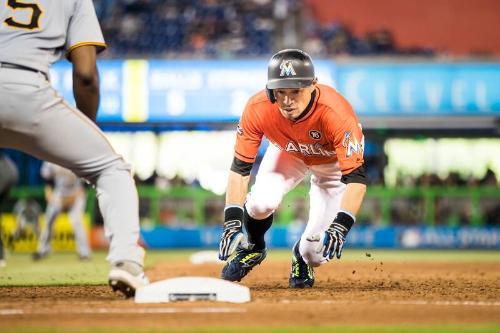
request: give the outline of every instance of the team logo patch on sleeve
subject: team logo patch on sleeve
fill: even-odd
[[[243,135],[243,130],[241,126],[240,125],[239,123],[237,126],[237,129],[236,130],[238,135]]]
[[[316,130],[311,130],[310,129],[309,134],[311,138],[316,140],[320,140],[322,135],[320,134],[322,133]]]
[[[353,152],[357,154],[363,154],[363,148],[358,141],[351,131],[346,131],[342,143],[343,146],[346,150],[346,157],[350,157],[351,156]]]

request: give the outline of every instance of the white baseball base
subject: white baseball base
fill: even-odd
[[[225,261],[221,261],[218,257],[218,251],[215,251],[208,250],[204,251],[200,251],[193,253],[190,257],[190,262],[194,264],[205,264],[210,263],[225,264]]]
[[[155,282],[136,290],[135,299],[135,303],[165,303],[179,301],[212,301],[238,303],[245,303],[251,300],[249,288],[235,283],[220,279],[208,277],[179,277]]]

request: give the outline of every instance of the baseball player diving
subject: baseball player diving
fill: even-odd
[[[309,218],[305,230],[293,247],[289,288],[308,288],[314,285],[314,268],[326,263],[335,257],[340,259],[347,234],[354,223],[366,190],[366,177],[364,169],[363,151],[364,139],[361,126],[349,103],[334,88],[317,83],[312,60],[308,54],[298,49],[285,49],[273,55],[268,65],[268,79],[266,88],[249,99],[240,120],[237,130],[234,157],[227,186],[223,231],[220,242],[219,259],[228,261],[222,271],[222,278],[231,281],[239,281],[248,274],[250,270],[264,260],[267,252],[264,236],[272,224],[273,216],[284,195],[302,181],[307,172],[311,172]],[[259,168],[254,185],[248,194],[249,176],[264,134],[270,142]],[[242,231],[245,225],[246,234]]]
[[[7,0],[0,3],[0,146],[21,150],[36,157],[62,166],[95,185],[100,209],[104,220],[105,233],[111,242],[107,259],[111,265],[108,280],[111,287],[130,297],[135,294],[135,289],[148,283],[143,271],[144,249],[138,245],[139,231],[138,198],[130,168],[114,150],[95,123],[99,99],[99,81],[95,55],[104,49],[105,45],[93,4],[91,0],[33,0],[29,1]],[[76,108],[69,105],[51,86],[48,75],[50,66],[63,55],[73,64],[73,91],[76,102]]]
[[[54,226],[57,217],[64,211],[68,212],[69,219],[72,225],[75,238],[76,248],[80,260],[89,260],[91,253],[87,236],[83,223],[83,216],[86,204],[86,197],[84,188],[81,179],[79,178],[69,170],[54,164],[47,162],[43,162],[41,169],[41,175],[47,182],[52,184],[52,186],[47,185],[45,188],[45,193],[47,204],[45,212],[45,225],[39,238],[37,251],[33,255],[33,260],[37,261],[49,255],[51,251],[51,243]]]

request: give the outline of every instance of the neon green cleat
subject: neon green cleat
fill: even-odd
[[[299,249],[299,240],[294,244],[292,255],[291,272],[289,280],[289,288],[309,288],[313,287],[314,283],[314,269],[305,262],[300,254]]]
[[[249,273],[255,266],[260,264],[266,257],[267,253],[267,249],[259,250],[249,250],[238,248],[236,254],[233,259],[226,264],[223,269],[221,275],[222,279],[230,281],[239,281]]]

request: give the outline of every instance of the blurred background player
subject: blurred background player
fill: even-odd
[[[107,259],[111,265],[108,281],[113,290],[119,290],[127,296],[135,295],[135,289],[149,283],[143,272],[144,249],[138,245],[139,233],[138,196],[129,166],[114,150],[95,123],[99,100],[99,81],[96,63],[96,54],[106,48],[92,0],[71,0],[62,2],[53,0],[40,0],[29,4],[9,1],[0,5],[0,16],[3,22],[0,31],[0,110],[0,145],[26,152],[40,159],[49,161],[67,168],[96,186],[99,205],[104,219],[105,233],[111,242]],[[48,79],[49,67],[64,54],[73,65],[73,91],[77,108],[72,107],[62,99],[52,87]]]
[[[32,255],[35,261],[39,260],[50,254],[52,235],[54,227],[54,223],[61,212],[67,211],[73,230],[75,238],[76,248],[80,260],[89,260],[91,253],[89,246],[88,238],[83,223],[83,216],[86,204],[86,197],[84,188],[81,179],[69,170],[54,164],[47,162],[43,162],[41,170],[41,175],[47,182],[47,186],[45,186],[45,195],[47,203],[45,214],[45,224],[39,238],[37,251]]]
[[[268,78],[266,89],[250,98],[241,117],[238,127],[234,158],[227,186],[224,229],[221,239],[219,257],[226,261],[235,250],[237,254],[223,267],[222,278],[231,281],[240,281],[254,267],[264,260],[267,252],[264,235],[271,226],[274,214],[285,194],[301,182],[307,173],[311,171],[309,217],[305,231],[293,247],[289,287],[294,288],[312,287],[314,283],[313,267],[324,264],[335,257],[340,259],[345,239],[355,220],[366,190],[366,178],[364,169],[363,151],[364,139],[360,124],[349,103],[333,88],[317,83],[313,64],[309,55],[298,49],[285,49],[272,56],[268,66]],[[271,143],[266,151],[251,190],[247,195],[250,173],[264,134]],[[242,230],[244,224],[248,238],[248,244]]]
[[[34,238],[38,239],[40,235],[40,225],[39,220],[42,213],[42,209],[38,201],[34,198],[29,197],[27,198],[22,198],[17,201],[16,202],[13,208],[13,212],[15,217],[16,227],[10,244],[13,248],[13,243],[20,240],[30,237],[30,231]]]
[[[0,151],[0,231],[1,231],[2,204],[6,198],[11,187],[17,183],[18,179],[18,172],[16,167],[14,163],[5,155]],[[6,267],[4,248],[1,232],[0,232],[0,267]]]

